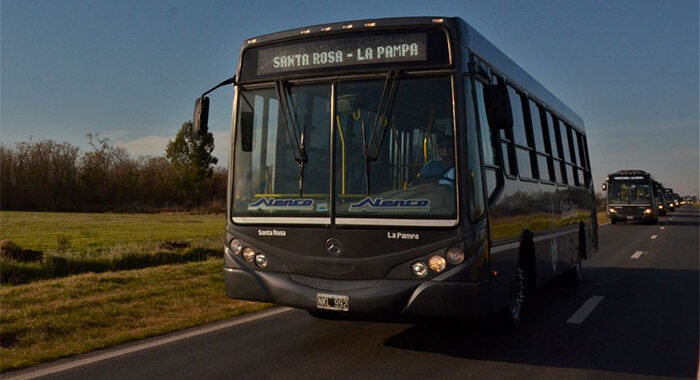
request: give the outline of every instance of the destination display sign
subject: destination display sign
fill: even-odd
[[[616,180],[643,180],[646,179],[642,176],[612,176],[611,179]]]
[[[418,62],[428,60],[427,33],[416,33],[382,34],[367,36],[340,37],[332,39],[282,45],[273,47],[260,49],[257,58],[257,75],[264,75],[294,71],[309,70],[321,68],[375,64],[395,62]]]

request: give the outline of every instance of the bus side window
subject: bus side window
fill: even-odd
[[[515,146],[516,159],[519,172],[521,178],[533,179],[538,177],[537,166],[535,162],[536,158],[532,155],[530,150],[534,144],[526,129],[526,120],[525,109],[523,106],[523,96],[512,87],[508,85],[508,91],[512,110],[513,128],[513,142]]]
[[[486,187],[488,196],[490,199],[498,185],[498,168],[496,152],[494,148],[494,142],[498,139],[492,134],[492,130],[488,123],[487,113],[484,98],[484,86],[482,82],[475,80],[475,86],[476,102],[478,110],[479,128],[483,153],[483,162],[485,169]]]
[[[558,183],[567,184],[569,183],[567,175],[566,167],[565,162],[565,158],[567,154],[563,147],[562,141],[561,130],[559,126],[560,121],[556,118],[553,118],[552,131],[553,129],[553,142],[556,146],[558,160],[555,161],[555,171],[558,167],[561,175],[558,179]]]
[[[472,221],[476,220],[484,214],[485,210],[485,203],[483,190],[482,173],[482,168],[479,145],[480,141],[478,136],[475,103],[472,97],[471,77],[465,76],[465,93],[467,116],[467,142],[468,166],[468,176],[467,180],[470,187],[470,216]]]

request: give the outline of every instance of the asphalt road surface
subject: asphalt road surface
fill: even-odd
[[[158,339],[133,344],[4,375],[33,377],[43,373],[49,378],[72,379],[193,379],[294,379],[397,378],[401,379],[470,378],[522,379],[527,378],[595,378],[696,377],[698,369],[699,325],[699,288],[698,265],[700,213],[697,208],[685,207],[661,219],[658,225],[623,224],[600,227],[600,253],[584,263],[584,280],[579,288],[571,288],[555,282],[538,290],[528,309],[527,317],[518,332],[505,333],[485,323],[419,325],[326,321],[313,318],[303,311],[278,309],[276,314],[261,318],[255,317],[204,333],[192,329],[193,337],[173,339],[167,343]]]

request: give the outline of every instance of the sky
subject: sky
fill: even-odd
[[[587,132],[594,182],[598,192],[607,174],[622,169],[644,169],[682,195],[699,195],[699,88],[698,84],[699,8],[697,0],[650,0],[522,1],[518,0],[386,1],[256,1],[201,0],[197,1],[101,0],[0,0],[0,142],[9,147],[20,141],[51,139],[89,149],[87,133],[98,134],[115,145],[125,147],[131,155],[163,155],[167,143],[191,117],[195,97],[236,72],[242,41],[254,36],[311,25],[369,18],[416,16],[455,16],[463,18],[583,118]],[[215,154],[223,164],[228,158],[233,89],[226,87],[211,95],[210,130],[215,134]]]

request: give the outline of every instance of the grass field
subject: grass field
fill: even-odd
[[[26,263],[3,252],[0,262],[0,284],[18,284],[82,273],[137,269],[154,266],[205,260],[210,257],[221,257],[224,234],[225,218],[220,215],[144,214],[18,212],[0,212],[0,240],[10,240],[18,245],[21,252],[29,250],[42,255]]]
[[[0,216],[0,240],[10,239],[23,248],[46,252],[65,251],[77,252],[92,256],[115,251],[155,246],[164,241],[187,241],[198,245],[215,243],[220,246],[223,241],[225,215],[148,214],[77,213],[27,212],[19,212],[1,211]]]
[[[0,370],[16,369],[59,358],[220,320],[265,308],[270,305],[228,299],[225,294],[222,272],[223,259],[211,259],[206,261],[179,265],[170,265],[118,273],[86,274],[16,286],[0,288]]]

